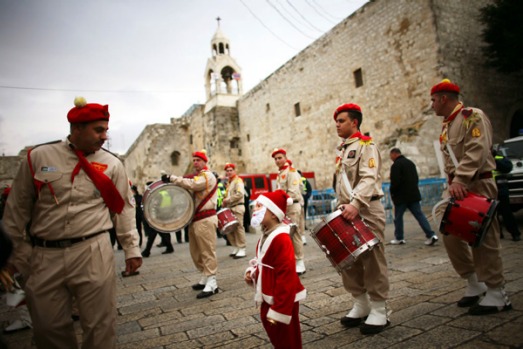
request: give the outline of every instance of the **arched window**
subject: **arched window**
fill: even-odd
[[[173,151],[170,156],[171,158],[171,163],[173,166],[177,166],[179,163],[181,153],[177,151]]]

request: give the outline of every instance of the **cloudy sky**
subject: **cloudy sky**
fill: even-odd
[[[205,102],[204,71],[207,60],[211,55],[210,41],[217,29],[217,17],[221,18],[220,25],[222,32],[230,39],[231,55],[242,69],[244,93],[249,90],[330,29],[364,4],[366,0],[73,0],[0,0],[0,154],[15,155],[25,146],[64,138],[70,129],[65,116],[73,104],[74,96],[84,96],[88,102],[108,104],[111,115],[109,150],[124,154],[147,124],[170,122],[170,118],[180,116],[194,104]]]

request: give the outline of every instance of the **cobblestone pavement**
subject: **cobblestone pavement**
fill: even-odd
[[[391,285],[390,298],[387,304],[391,310],[391,326],[376,336],[362,336],[357,329],[344,329],[338,320],[352,307],[352,300],[342,286],[340,277],[310,235],[305,250],[307,272],[300,278],[308,291],[308,298],[301,303],[300,316],[304,348],[513,348],[523,348],[523,242],[513,242],[507,234],[502,242],[502,255],[507,283],[506,288],[514,309],[510,311],[488,316],[472,317],[466,314],[466,309],[456,307],[456,301],[463,295],[465,284],[453,271],[441,241],[432,247],[423,245],[424,234],[408,212],[405,216],[407,244],[398,246],[386,245]],[[118,272],[124,267],[123,252],[116,251],[118,285],[118,314],[117,323],[118,349],[163,348],[272,348],[259,320],[259,311],[254,306],[252,289],[243,283],[242,276],[259,236],[252,233],[247,236],[248,258],[236,260],[229,257],[230,250],[223,239],[219,239],[217,250],[219,261],[218,282],[221,292],[209,298],[198,300],[190,286],[200,279],[190,259],[187,243],[175,244],[175,254],[161,255],[162,249],[154,247],[151,257],[145,259],[139,275],[122,279]],[[32,348],[32,329],[5,336],[11,349]],[[0,320],[5,324],[10,314],[3,304],[0,308]],[[393,224],[386,226],[386,241],[393,239]],[[523,229],[523,212],[519,212],[516,218]],[[81,329],[76,322],[77,333],[81,339]]]

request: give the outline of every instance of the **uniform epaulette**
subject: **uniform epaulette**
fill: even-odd
[[[294,168],[290,167],[289,170],[291,172],[295,172],[298,171]]]
[[[38,144],[34,146],[30,147],[30,150],[32,150],[36,148],[41,146],[54,144],[62,142],[62,140],[54,140],[56,141],[52,141],[44,143]]]
[[[464,109],[463,108],[461,112],[462,112],[464,119],[466,119],[472,115],[473,111],[472,109],[468,108]]]

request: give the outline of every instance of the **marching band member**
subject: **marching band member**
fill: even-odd
[[[461,201],[469,191],[490,198],[497,198],[497,188],[491,172],[495,169],[495,161],[491,153],[492,143],[492,127],[490,121],[481,109],[465,107],[459,100],[460,87],[446,79],[432,87],[431,92],[432,108],[438,116],[443,116],[442,131],[440,137],[441,148],[444,158],[445,171],[448,177],[449,185],[443,194],[443,198],[451,197]],[[486,233],[480,246],[475,248],[470,248],[466,242],[453,235],[443,235],[443,241],[450,260],[455,270],[462,278],[467,280],[467,288],[464,295],[456,304],[460,307],[470,307],[468,311],[469,315],[483,315],[511,309],[511,304],[504,290],[503,266],[500,254],[500,229],[496,216]],[[438,213],[441,218],[444,209],[441,205]],[[479,300],[486,291],[485,297]]]
[[[246,257],[246,242],[245,229],[243,225],[245,206],[244,202],[245,198],[245,190],[243,180],[238,176],[237,176],[235,163],[227,163],[224,167],[228,180],[228,184],[225,193],[225,197],[223,201],[223,206],[229,208],[239,223],[233,231],[227,234],[227,238],[233,247],[234,249],[231,254],[231,257],[237,259]]]
[[[360,332],[366,335],[378,333],[390,324],[386,304],[389,288],[388,273],[384,250],[385,210],[379,199],[383,196],[380,173],[381,165],[381,157],[378,149],[372,138],[361,134],[360,129],[363,117],[360,106],[354,104],[344,104],[335,109],[334,116],[338,136],[344,139],[342,143],[338,148],[339,152],[337,159],[335,178],[335,185],[338,208],[342,210],[342,217],[350,221],[360,215],[381,241],[373,249],[364,253],[356,259],[350,270],[344,270],[341,275],[345,289],[352,294],[354,301],[353,308],[340,320],[345,327],[353,327],[360,326]]]

